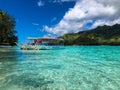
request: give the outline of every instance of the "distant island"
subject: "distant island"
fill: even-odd
[[[120,45],[120,25],[118,24],[116,24],[112,26],[105,26],[107,25],[102,26],[98,26],[97,28],[91,30],[87,30],[76,33],[66,34],[60,37],[64,39],[64,44],[67,45]]]
[[[15,19],[6,12],[1,10],[0,11],[0,45],[7,45],[8,47],[8,45],[12,46],[17,45],[14,43],[18,41],[18,37],[15,35],[16,33],[15,29],[14,31],[15,23]]]

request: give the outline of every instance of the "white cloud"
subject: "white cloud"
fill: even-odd
[[[37,4],[39,7],[44,6],[44,3],[40,0],[37,2]]]
[[[79,0],[53,0],[54,3],[58,3],[67,2],[73,2],[74,1],[75,2]]]
[[[57,24],[51,27],[45,26],[44,28],[47,32],[57,35],[55,34],[59,35],[57,36],[62,35],[66,33],[71,33],[81,31],[79,30],[84,30],[84,28],[86,28],[87,23],[92,22],[92,25],[88,28],[86,29],[94,28],[100,25],[112,25],[118,23],[120,24],[120,14],[119,10],[120,10],[119,4],[120,6],[120,1],[118,0],[77,0],[77,1],[74,7],[70,9],[65,14],[61,21]],[[59,0],[62,1],[71,1],[69,0]]]
[[[51,34],[49,32],[49,34],[42,36],[45,38],[56,38]]]
[[[55,17],[50,21],[53,22],[57,20],[57,18]]]
[[[116,24],[120,24],[120,18],[118,18],[114,20],[97,20],[94,24],[93,22],[92,28],[94,28],[98,26],[108,25],[109,26]]]
[[[39,26],[39,24],[37,23],[32,23],[32,25]]]

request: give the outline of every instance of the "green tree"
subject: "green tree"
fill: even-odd
[[[7,43],[9,43],[11,45],[15,45],[15,41],[16,43],[18,39],[16,35],[15,37],[16,31],[14,30],[15,24],[15,19],[8,14],[7,12],[0,10],[0,44]]]

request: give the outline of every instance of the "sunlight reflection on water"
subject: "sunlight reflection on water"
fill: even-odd
[[[119,60],[120,54],[120,47],[110,46],[72,46],[70,47],[65,47],[65,49],[53,50],[41,50],[37,51],[31,50],[20,50],[17,48],[1,48],[0,53],[0,90],[120,90],[120,74],[119,76],[120,70],[120,58]]]

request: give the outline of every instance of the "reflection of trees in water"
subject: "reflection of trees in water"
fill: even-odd
[[[13,69],[14,70],[16,66],[17,56],[17,51],[13,48],[0,48],[1,49],[0,52],[0,86],[6,84],[8,84],[6,83],[10,81],[10,77],[13,73]]]
[[[32,54],[32,57],[36,55],[39,55],[39,53],[28,52],[26,51],[24,52],[23,50],[22,52],[18,50],[14,49],[8,49],[4,48],[4,49],[2,48],[0,52],[0,90],[8,90],[8,89],[13,87],[13,89],[17,88],[21,88],[22,90],[31,89],[41,89],[39,88],[47,90],[49,87],[49,86],[53,85],[54,81],[54,80],[51,79],[51,78],[40,75],[39,74],[38,72],[34,73],[36,72],[30,68],[28,68],[26,67],[26,63],[24,63],[22,62],[23,57],[26,58],[29,56],[29,58]],[[22,58],[20,58],[21,56]]]

